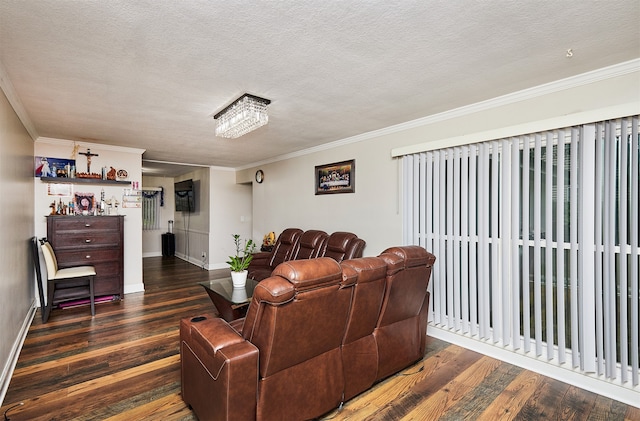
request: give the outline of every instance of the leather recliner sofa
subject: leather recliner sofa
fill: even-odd
[[[429,301],[428,285],[435,257],[420,246],[390,247],[379,256],[353,259],[339,263],[328,257],[306,260],[292,260],[280,264],[270,277],[257,284],[245,319],[234,321],[238,329],[221,319],[210,316],[200,316],[182,320],[180,324],[182,397],[192,408],[200,420],[301,420],[319,417],[383,379],[420,360],[425,354],[427,317]]]
[[[248,277],[252,279],[261,280],[268,277],[276,266],[285,261],[291,260],[295,250],[303,233],[302,229],[294,228],[287,228],[279,235],[273,248],[270,252],[255,252],[248,268]]]
[[[270,252],[261,252],[255,253],[248,269],[248,277],[258,281],[262,280],[270,276],[273,271],[280,263],[292,260],[300,260],[321,257],[330,257],[339,262],[349,259],[361,257],[366,243],[363,239],[358,238],[355,234],[348,232],[335,232],[330,235],[320,230],[313,230],[303,231],[297,228],[287,228],[279,235],[273,248]]]

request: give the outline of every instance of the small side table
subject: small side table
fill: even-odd
[[[216,279],[198,283],[203,286],[223,319],[229,322],[245,316],[255,288],[258,282],[252,279],[248,279],[244,288],[234,288],[231,277],[226,278]]]

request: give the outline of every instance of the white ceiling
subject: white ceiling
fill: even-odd
[[[241,1],[237,0],[82,0],[0,0],[0,69],[5,76],[3,87],[12,86],[14,103],[21,102],[20,116],[32,135],[133,147],[144,149],[145,168],[151,168],[154,161],[230,167],[240,167],[408,121],[640,57],[640,1],[636,0],[540,0],[526,1],[370,0],[366,1],[324,0]],[[212,115],[245,92],[271,99],[269,124],[234,141],[215,137]]]

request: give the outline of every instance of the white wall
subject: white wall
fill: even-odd
[[[270,230],[279,233],[287,227],[298,227],[304,230],[315,228],[330,232],[338,230],[352,231],[367,242],[364,255],[376,255],[388,247],[402,243],[402,224],[400,202],[399,162],[391,156],[391,150],[399,147],[433,141],[566,115],[639,102],[639,71],[629,73],[604,77],[598,75],[588,78],[584,76],[507,96],[482,104],[474,105],[393,128],[389,128],[334,144],[332,148],[313,151],[276,162],[249,168],[239,172],[238,179],[242,182],[252,181],[257,168],[263,169],[266,178],[262,184],[253,183],[253,237],[259,239]],[[355,194],[314,195],[314,166],[340,161],[356,159]]]
[[[122,196],[125,189],[131,189],[130,185],[74,184],[74,192],[93,193],[96,200],[100,199],[101,190],[104,189],[106,199],[114,197],[119,201],[121,205],[118,209],[120,215],[125,215],[124,222],[124,290],[125,294],[144,290],[142,271],[142,223],[141,208],[122,208]],[[128,180],[142,185],[141,161],[144,150],[78,142],[80,152],[86,152],[88,147],[91,152],[100,155],[92,158],[91,173],[100,173],[100,168],[104,166],[125,169],[128,174]],[[46,217],[51,211],[49,205],[56,197],[48,196],[47,191],[48,184],[35,177],[31,179],[35,189],[35,197],[34,201],[35,211],[35,232],[38,237],[46,237],[47,228]],[[39,138],[35,144],[35,155],[57,158],[71,158],[74,142],[59,139]],[[86,156],[78,154],[75,158],[78,171],[86,172]],[[67,201],[71,198],[62,198]]]
[[[330,233],[336,231],[351,231],[366,241],[365,255],[379,254],[386,247],[399,244],[401,239],[399,204],[397,194],[397,163],[391,159],[384,142],[371,141],[365,149],[361,143],[349,145],[259,167],[265,172],[265,180],[260,184],[254,182],[253,211],[254,218],[253,237],[261,241],[266,232],[274,231],[278,234],[288,227],[296,227],[304,230],[319,229]],[[315,195],[315,166],[355,158],[355,193]]]
[[[176,256],[193,263],[204,267],[207,263],[201,257],[201,252],[204,251],[208,254],[210,214],[210,171],[208,167],[203,167],[179,177],[174,178],[176,182],[190,179],[194,181],[195,195],[195,206],[196,208],[194,212],[174,212],[174,231],[176,238]]]
[[[239,234],[244,238],[250,238],[252,230],[251,183],[237,184],[235,170],[229,168],[205,167],[175,178],[175,182],[192,179],[196,187],[196,211],[191,213],[179,212],[174,213],[174,231],[176,235],[176,256],[207,269],[219,269],[229,267],[226,263],[228,256],[234,253],[233,234]],[[202,258],[204,252],[206,257]]]
[[[209,244],[209,268],[214,269],[227,268],[228,256],[235,254],[235,248],[232,236],[238,233],[244,241],[252,237],[252,188],[250,183],[244,184],[236,184],[236,178],[235,171],[223,168],[211,168],[211,190],[210,207],[211,211],[210,218],[211,234]],[[254,236],[254,241],[258,238]]]
[[[6,98],[4,92],[0,89],[0,180],[0,221],[2,221],[2,250],[0,257],[0,323],[0,405],[4,398],[19,351],[32,319],[35,309],[35,274],[30,251],[30,237],[34,234],[33,177],[33,141]]]
[[[160,215],[159,230],[142,231],[142,253],[143,257],[147,257],[162,256],[162,239],[161,235],[168,231],[168,220],[174,220],[175,199],[174,198],[174,179],[166,177],[142,176],[142,186],[146,188],[158,188],[162,187],[164,190],[164,206],[160,208]]]

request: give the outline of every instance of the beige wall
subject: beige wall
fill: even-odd
[[[330,233],[336,231],[351,231],[367,241],[365,255],[377,254],[390,245],[399,244],[401,240],[400,219],[397,192],[397,163],[391,159],[387,148],[380,141],[370,141],[365,149],[361,143],[349,145],[259,167],[265,172],[265,181],[260,184],[253,182],[253,213],[254,217],[253,238],[260,241],[265,234],[271,231],[279,233],[288,227],[297,227],[304,230],[319,229]],[[355,158],[355,193],[350,194],[315,195],[315,166]]]
[[[9,382],[13,364],[17,358],[17,353],[31,321],[35,302],[35,275],[29,247],[30,237],[34,234],[33,175],[34,162],[33,157],[34,145],[32,140],[3,93],[0,89],[0,181],[0,221],[2,221],[2,250],[0,257],[0,323],[0,403],[4,395]]]
[[[363,137],[367,139],[356,142],[345,141],[332,148],[309,153],[283,160],[246,169],[238,173],[238,181],[253,180],[253,175],[259,167],[265,172],[265,181],[261,184],[253,183],[253,239],[260,239],[269,231],[279,232],[288,227],[298,227],[304,229],[320,229],[330,232],[340,230],[352,231],[367,241],[364,255],[376,255],[388,247],[402,242],[402,224],[400,200],[399,161],[391,157],[391,149],[445,139],[499,128],[614,107],[618,105],[640,103],[639,72],[635,72],[600,80],[596,78],[588,83],[576,83],[540,89],[531,93],[526,92],[495,100],[491,103],[472,106],[427,119],[421,124],[406,124],[407,128],[386,129]],[[349,159],[356,159],[355,193],[314,196],[314,166]]]
[[[192,179],[196,187],[196,212],[174,212],[174,231],[176,235],[176,255],[195,264],[203,266],[207,269],[217,269],[229,267],[225,263],[230,255],[235,251],[233,242],[232,235],[238,233],[244,238],[250,238],[252,225],[251,190],[251,184],[236,184],[235,170],[227,168],[205,167],[176,178],[175,181]],[[203,252],[207,255],[205,259],[201,257]]]
[[[174,178],[166,177],[142,176],[142,186],[146,188],[164,188],[164,205],[161,209],[160,221],[158,230],[142,231],[142,237],[143,257],[162,256],[162,239],[161,235],[168,231],[168,221],[174,219],[174,211],[175,207],[174,200]]]
[[[209,268],[214,269],[227,268],[228,257],[236,252],[232,236],[237,233],[243,239],[252,238],[252,227],[253,223],[251,201],[252,188],[250,183],[246,184],[236,184],[235,170],[226,169],[213,167],[211,171],[210,221],[211,231],[209,246]]]
[[[203,167],[182,176],[176,177],[174,181],[182,181],[190,179],[194,181],[195,195],[195,204],[196,208],[194,212],[174,212],[174,232],[176,236],[176,255],[181,258],[201,266],[206,266],[206,261],[201,258],[201,251],[208,253],[210,214],[209,202],[210,194],[210,171],[208,167]]]

